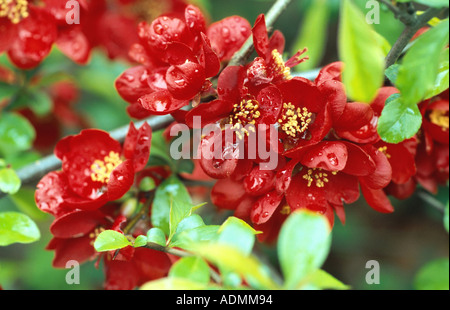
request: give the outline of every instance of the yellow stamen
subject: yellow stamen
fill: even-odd
[[[308,182],[307,185],[309,187],[314,184],[318,187],[321,188],[325,187],[325,184],[329,182],[328,173],[324,172],[323,171],[322,169],[318,168],[307,169],[309,170],[303,175],[303,179],[304,179]],[[337,171],[334,171],[330,173],[333,175],[337,175]]]
[[[281,75],[285,79],[289,80],[292,79],[290,68],[286,66],[281,54],[277,51],[279,50],[274,49],[272,52],[272,56],[273,62],[271,69]]]
[[[0,0],[0,18],[3,17],[7,17],[13,24],[17,24],[18,23],[23,19],[27,18],[29,16],[28,7],[28,1],[26,0]]]
[[[447,113],[445,112],[446,111],[434,109],[429,115],[431,122],[441,127],[444,131],[449,129],[449,116],[445,114]]]
[[[382,146],[384,147],[380,147],[378,150],[384,154],[385,154],[385,155],[388,159],[392,157],[391,156],[388,152],[387,154],[387,146]]]
[[[105,156],[103,160],[95,160],[91,167],[90,167],[92,171],[91,178],[94,182],[108,183],[110,175],[114,169],[122,163],[118,153],[111,151],[109,155]]]
[[[243,99],[239,104],[235,104],[232,112],[229,118],[229,124],[234,126],[230,127],[233,130],[237,129],[236,134],[241,141],[244,137],[244,135],[248,135],[251,133],[248,131],[255,132],[255,128],[253,127],[256,123],[256,119],[260,118],[261,114],[259,110],[259,103],[255,100],[252,99],[248,100]],[[253,126],[248,129],[244,128],[244,127],[249,124]]]
[[[312,113],[308,111],[306,107],[296,109],[292,103],[284,103],[283,108],[284,113],[282,114],[282,118],[277,121],[281,124],[281,129],[288,135],[294,138],[300,133],[305,132],[308,128],[312,120]]]
[[[281,215],[282,214],[285,215],[289,215],[291,213],[291,209],[290,206],[286,205],[280,210]]]

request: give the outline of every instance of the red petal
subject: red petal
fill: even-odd
[[[105,216],[101,212],[95,211],[75,211],[70,213],[69,213],[55,219],[55,221],[51,224],[50,229],[51,233],[57,238],[68,238],[79,237],[87,234],[95,229],[99,225],[104,222]]]
[[[252,30],[254,46],[259,56],[263,57],[266,61],[272,51],[273,50],[269,50],[269,39],[265,21],[265,17],[264,14],[260,14],[257,18],[253,27]]]
[[[346,167],[342,171],[348,174],[358,176],[366,176],[374,172],[376,168],[376,165],[373,159],[360,147],[355,144],[345,141],[341,141],[346,145],[348,152],[348,158]]]
[[[256,120],[257,124],[264,124],[268,125],[275,124],[279,118],[280,113],[282,105],[282,96],[280,92],[277,87],[273,86],[269,86],[264,88],[259,92],[257,96],[257,100],[259,103],[259,110],[261,114],[259,118]]]
[[[348,131],[357,130],[362,127],[369,124],[374,116],[374,112],[370,105],[365,103],[353,102],[348,102],[345,106],[345,108],[340,118],[334,122],[334,127],[338,130],[346,130]]]
[[[153,280],[161,278],[167,275],[172,264],[167,254],[160,251],[150,249],[142,248],[136,248],[135,251],[133,261],[136,267],[139,271],[140,277],[140,284]]]
[[[67,195],[69,191],[69,186],[66,175],[62,172],[51,172],[44,176],[37,185],[37,189],[35,193],[35,200],[38,207],[40,209],[44,212],[49,213],[55,216],[59,216],[69,211],[64,208],[64,200]]]
[[[0,37],[2,38],[0,41],[0,54],[9,49],[17,37],[17,30],[18,32],[17,26],[11,23],[8,19],[4,18],[0,18]]]
[[[335,141],[325,141],[313,146],[305,147],[304,153],[301,159],[302,164],[310,168],[321,168],[330,171],[338,171],[343,170],[345,166],[346,168],[348,156],[347,147],[343,143]]]
[[[125,140],[123,148],[123,153],[125,158],[133,160],[134,164],[134,170],[139,171],[143,169],[146,165],[150,156],[150,152],[152,133],[151,127],[146,122],[137,130],[132,122],[130,122],[130,128]]]
[[[371,156],[374,161],[376,165],[376,169],[373,173],[366,176],[360,178],[361,182],[362,182],[367,186],[373,189],[381,189],[387,186],[391,182],[393,170],[386,156],[382,152],[371,145],[367,145],[362,148]]]
[[[169,91],[158,91],[141,97],[138,101],[141,106],[145,109],[149,111],[154,115],[162,115],[169,114],[189,104],[189,101],[185,100],[180,100],[173,98]]]
[[[403,184],[409,181],[410,178],[416,174],[416,168],[414,156],[410,153],[408,149],[402,143],[398,144],[390,144],[382,142],[378,142],[376,147],[386,147],[386,152],[389,162],[392,167],[392,181],[398,184]]]
[[[256,196],[264,195],[273,189],[274,185],[275,177],[275,171],[270,171],[260,170],[259,166],[256,166],[248,175],[243,181],[243,185],[246,191],[249,195]]]
[[[150,72],[148,68],[144,66],[137,66],[128,69],[119,76],[115,82],[115,86],[120,96],[126,101],[132,103],[136,101],[141,97],[147,94],[152,92],[149,86],[148,79],[150,75]]]
[[[360,192],[359,187],[358,180],[356,177],[340,172],[335,175],[328,175],[329,182],[324,185],[325,196],[328,202],[337,205],[341,205],[343,202],[349,204],[357,201],[360,196]]]
[[[251,34],[251,25],[247,20],[239,16],[230,16],[210,25],[207,32],[207,36],[211,41],[211,45],[213,49],[217,54],[221,61],[226,61],[231,59],[234,53],[238,51]]]
[[[113,170],[109,178],[109,182],[107,184],[107,192],[108,200],[111,201],[116,200],[120,198],[130,189],[134,182],[134,176],[135,174],[133,162],[132,160],[126,160],[121,164]]]
[[[202,41],[203,43],[201,53],[199,59],[200,62],[205,69],[205,76],[207,77],[211,77],[215,76],[219,73],[221,65],[220,66],[220,61],[217,55],[213,50],[211,46],[210,40],[208,38],[204,33],[201,33]]]
[[[342,81],[342,77],[341,77],[343,69],[343,62],[334,62],[330,64],[329,64],[321,69],[318,75],[315,80],[315,84],[319,85],[327,81],[332,80],[340,82]]]
[[[190,100],[202,90],[203,85],[205,81],[205,73],[204,68],[200,65],[194,62],[187,62],[180,65],[172,66],[169,68],[166,74],[166,79],[167,87],[170,92],[174,98],[182,100]]]
[[[52,239],[50,243],[47,248],[55,250],[55,255],[52,264],[53,268],[65,268],[68,261],[74,260],[81,264],[82,263],[95,257],[97,253],[92,243],[95,240],[87,236],[77,238],[63,239],[56,238]]]
[[[258,200],[253,206],[251,213],[251,219],[253,223],[258,224],[262,224],[268,221],[281,203],[285,195],[280,195],[275,191],[271,191],[273,192],[268,193],[263,197]]]
[[[370,207],[377,211],[381,213],[390,213],[394,212],[394,209],[389,199],[383,190],[374,190],[367,187],[362,184],[361,185],[361,191]]]
[[[217,207],[232,210],[236,209],[236,208],[246,194],[241,182],[230,179],[221,179],[223,180],[218,180],[212,189],[211,194],[211,199],[213,204]]]
[[[311,206],[316,206],[316,210],[318,207],[321,211],[325,212],[328,204],[325,198],[325,190],[314,185],[314,184],[308,187],[307,185],[307,181],[302,178],[302,173],[300,173],[292,178],[291,184],[286,193],[286,199],[289,206],[294,210],[305,208],[309,208]]]
[[[206,24],[205,19],[200,9],[195,6],[191,5],[188,5],[185,10],[185,17],[186,23],[188,27],[193,34],[197,36],[201,33],[205,33],[206,31]]]
[[[30,12],[30,16],[22,21],[17,25],[18,29],[18,35],[8,52],[8,54],[12,62],[18,67],[22,69],[30,69],[38,65],[49,53],[57,37],[57,29],[52,16],[47,13],[44,9],[33,8]]]
[[[219,100],[215,100],[213,101],[200,104],[191,110],[186,114],[186,122],[189,127],[198,129],[203,128],[207,125],[212,124],[225,118],[229,116],[233,108],[233,103],[229,101]],[[197,127],[196,117],[200,122]]]
[[[243,86],[244,82],[245,74],[245,69],[241,66],[228,66],[223,70],[218,79],[218,87],[217,89],[220,99],[229,101],[235,103],[239,103],[241,100],[241,90]]]
[[[71,26],[59,30],[58,34],[58,38],[56,44],[61,51],[67,56],[75,62],[79,64],[86,64],[89,59],[91,48],[90,44],[87,38],[82,31],[82,27],[75,27]]]

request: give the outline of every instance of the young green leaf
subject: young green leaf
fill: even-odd
[[[343,0],[342,3],[340,20],[338,44],[340,58],[344,63],[344,69],[342,74],[342,78],[349,98],[354,101],[364,102],[368,103],[372,102],[376,95],[378,90],[382,86],[384,79],[384,54],[383,47],[379,43],[380,41],[373,29],[367,22],[361,11],[355,6],[351,0]]]
[[[164,232],[160,229],[155,227],[150,229],[149,229],[147,233],[147,242],[150,242],[155,243],[162,246],[166,246],[166,238]]]
[[[15,194],[20,189],[21,185],[21,181],[14,170],[10,168],[1,168],[0,171],[0,191],[1,191],[8,194]]]
[[[449,20],[446,19],[433,28],[421,35],[415,42],[405,55],[401,64],[396,81],[396,86],[400,91],[403,97],[403,101],[409,105],[417,104],[425,98],[428,92],[433,91],[438,76],[441,57],[442,52],[449,39]]]
[[[284,288],[289,289],[294,289],[309,275],[316,271],[324,262],[329,252],[331,244],[330,226],[325,217],[317,214],[306,211],[296,211],[290,215],[281,228],[278,242],[277,249],[281,267],[285,280]]]
[[[226,244],[232,246],[241,251],[245,254],[250,254],[253,248],[255,240],[255,236],[258,232],[253,229],[252,227],[242,220],[235,217],[229,217],[221,226],[218,232],[219,235],[217,241],[221,244]]]
[[[193,256],[191,257],[186,257],[182,258],[175,263],[171,268],[169,272],[169,277],[176,278],[181,278],[193,281],[194,282],[206,285],[210,282],[210,270],[208,265],[202,258]]]
[[[147,237],[143,235],[138,235],[140,236],[137,236],[134,242],[133,246],[136,247],[142,247],[146,245],[148,241],[147,242]]]
[[[407,104],[402,97],[397,94],[393,94],[386,102],[386,104],[379,119],[377,130],[383,141],[390,143],[398,143],[414,136],[420,128],[422,123],[422,116],[416,104]]]
[[[442,258],[430,262],[420,269],[415,278],[414,284],[416,289],[421,290],[449,290],[449,258]]]
[[[425,98],[426,99],[428,99],[440,94],[449,88],[449,49],[447,48],[443,50],[440,56],[439,66],[438,73],[436,80],[432,88],[426,93]]]
[[[216,240],[218,236],[218,231],[220,227],[219,225],[205,225],[190,229],[183,230],[179,233],[176,233],[172,239],[169,245],[171,247],[178,247],[183,249],[188,250],[194,245],[199,242]]]
[[[35,222],[30,219],[27,215],[21,213],[15,212],[5,212],[0,214],[0,246],[6,246],[15,243],[30,243],[39,240],[40,236],[40,232]]]
[[[152,281],[143,284],[140,288],[140,290],[203,290],[207,289],[207,286],[203,284],[192,281],[188,279],[182,278],[164,278]]]
[[[96,239],[94,243],[94,247],[96,251],[101,252],[115,250],[120,249],[132,245],[130,241],[122,234],[116,231],[112,230],[107,230],[100,233]]]
[[[0,153],[11,156],[17,152],[24,151],[30,148],[35,137],[35,131],[33,127],[29,122],[29,121],[22,116],[14,113],[3,112],[0,116]]]
[[[308,276],[305,284],[307,288],[314,289],[327,289],[342,290],[346,290],[350,288],[348,285],[346,285],[322,269],[318,269],[309,276]]]

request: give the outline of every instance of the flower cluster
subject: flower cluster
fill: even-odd
[[[402,199],[411,196],[418,182],[434,192],[437,183],[448,180],[448,132],[448,95],[429,100],[421,105],[424,118],[422,134],[398,144],[390,144],[382,141],[377,131],[378,121],[387,99],[399,91],[391,86],[382,87],[371,104],[353,101],[347,97],[341,78],[343,63],[337,62],[324,66],[314,81],[292,75],[291,68],[307,60],[304,54],[307,50],[301,50],[287,61],[283,61],[285,39],[278,30],[269,37],[264,15],[259,16],[251,30],[246,22],[236,17],[224,20],[205,28],[203,16],[194,7],[188,6],[184,17],[161,16],[150,25],[144,23],[139,26],[141,42],[129,51],[143,65],[129,69],[118,78],[116,85],[121,96],[131,104],[128,110],[133,117],[172,113],[177,121],[197,129],[212,125],[218,129],[219,134],[203,134],[199,149],[201,155],[200,164],[206,174],[217,181],[211,193],[212,202],[220,208],[234,210],[234,215],[246,220],[265,233],[259,236],[261,240],[273,240],[285,218],[294,210],[305,208],[325,215],[333,226],[335,214],[345,223],[344,205],[356,202],[362,194],[369,206],[378,212],[389,213],[395,211],[387,195]],[[271,169],[265,169],[266,160],[258,156],[251,158],[236,146],[242,142],[252,149],[251,136],[263,132],[269,135],[275,132],[277,139],[256,139],[277,156],[277,165]],[[227,62],[245,40],[250,31],[258,57],[247,63],[235,66],[226,66]],[[222,142],[229,130],[236,134],[229,142]],[[223,146],[217,157],[215,151],[216,145]],[[435,161],[422,159],[434,155]],[[190,110],[181,109],[193,102]]]
[[[63,138],[56,146],[55,154],[62,162],[62,170],[48,173],[39,183],[35,195],[36,204],[41,210],[54,216],[55,218],[50,228],[53,238],[46,248],[55,251],[53,266],[57,268],[64,268],[67,261],[74,259],[81,263],[88,260],[104,258],[106,279],[105,289],[131,289],[148,281],[165,276],[171,265],[171,260],[166,254],[152,249],[127,247],[115,253],[108,252],[101,254],[95,251],[93,244],[99,233],[107,229],[114,230],[123,233],[123,227],[129,220],[126,216],[126,212],[118,200],[134,187],[138,186],[143,177],[152,177],[157,184],[161,177],[155,170],[145,168],[149,157],[152,132],[147,123],[137,130],[132,122],[123,146],[103,131],[95,129],[85,129],[80,134]],[[145,233],[148,229],[142,227],[132,231],[134,237]],[[148,197],[142,197],[142,203],[146,203]]]

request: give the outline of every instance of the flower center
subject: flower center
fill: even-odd
[[[391,157],[392,156],[388,153],[387,152],[387,146],[383,146],[378,149],[381,153],[382,152],[389,160]]]
[[[282,78],[289,80],[292,79],[290,68],[286,66],[281,54],[277,51],[279,50],[274,49],[272,52],[272,58],[273,62],[271,64],[270,69],[274,72],[282,76]]]
[[[255,132],[254,124],[255,125],[257,120],[261,115],[259,109],[259,102],[253,99],[246,100],[244,99],[239,104],[235,104],[232,112],[229,118],[229,124],[234,125],[230,128],[234,130],[237,129],[236,133],[239,139],[243,139],[245,135],[249,136],[249,131]],[[245,128],[248,125],[253,125],[249,127]]]
[[[91,179],[95,182],[108,183],[109,181],[110,175],[114,169],[122,163],[118,153],[111,151],[109,155],[105,156],[103,160],[95,160],[91,167],[92,174],[91,175]]]
[[[449,117],[446,113],[445,111],[435,109],[429,115],[431,122],[441,127],[442,127],[443,130],[448,130],[449,128]]]
[[[281,129],[288,135],[294,138],[296,138],[299,133],[304,133],[308,128],[312,120],[312,113],[308,111],[306,107],[301,108],[297,108],[291,103],[283,103],[283,109],[282,118],[277,121],[281,124]]]
[[[7,17],[13,24],[17,24],[18,23],[23,19],[28,17],[29,16],[28,7],[28,1],[26,0],[0,0],[0,18],[3,17]]]
[[[328,175],[329,174],[325,172],[320,168],[311,168],[313,169],[308,169],[307,173],[304,174],[303,177],[308,183],[307,185],[309,188],[313,184],[315,184],[317,188],[322,188],[326,185],[325,184],[329,182]],[[332,171],[331,174],[336,176],[337,172],[338,171]]]

